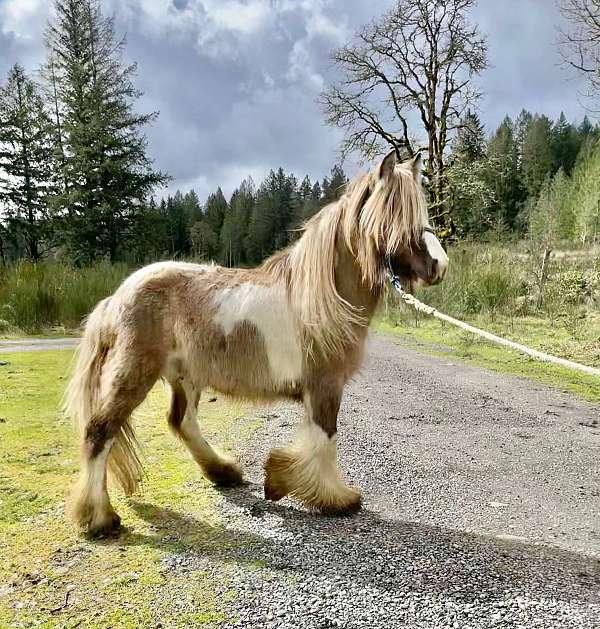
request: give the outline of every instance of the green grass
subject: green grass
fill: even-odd
[[[196,569],[184,574],[171,571],[164,563],[164,558],[191,550],[210,558],[224,582],[236,547],[247,542],[242,535],[233,535],[222,526],[215,505],[219,494],[203,477],[184,449],[168,432],[164,418],[167,401],[162,385],[156,387],[136,414],[136,425],[145,450],[147,476],[144,495],[128,499],[113,488],[110,495],[127,528],[118,539],[96,542],[82,538],[64,516],[65,499],[77,472],[77,443],[70,425],[57,411],[73,353],[67,350],[1,355],[10,364],[0,367],[0,572],[0,628],[33,627],[137,628],[156,625],[159,619],[163,627],[210,627],[224,618],[223,611],[215,598],[214,577]],[[257,425],[254,419],[243,420],[244,408],[220,402],[201,402],[200,412],[206,434],[227,448],[233,432],[251,430]],[[71,590],[67,607],[60,609],[67,591]]]
[[[459,360],[495,371],[526,377],[575,394],[592,402],[600,402],[600,379],[583,373],[534,360],[517,352],[501,347],[454,327],[421,315],[417,322],[403,309],[401,316],[389,316],[375,325],[380,331],[393,336],[407,346],[432,355]],[[593,366],[600,366],[600,319],[594,319],[586,329],[584,339],[574,337],[567,327],[559,325],[552,325],[549,321],[532,318],[523,318],[515,320],[499,319],[492,321],[488,316],[470,317],[468,323],[539,350]]]
[[[82,320],[100,300],[109,295],[116,289],[130,270],[126,264],[111,265],[105,262],[86,268],[76,268],[64,263],[54,262],[35,263],[21,262],[15,265],[7,267],[0,267],[0,334],[14,335],[20,332],[32,333],[58,328],[57,332],[79,327]]]

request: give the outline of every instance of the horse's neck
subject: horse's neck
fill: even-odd
[[[338,252],[338,260],[336,266],[336,288],[341,297],[353,306],[362,312],[364,317],[370,322],[380,299],[382,291],[379,288],[374,290],[366,286],[362,279],[361,272],[354,256],[346,247],[342,247]]]

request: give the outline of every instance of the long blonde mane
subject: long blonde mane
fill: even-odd
[[[377,171],[359,174],[348,184],[345,192],[339,200],[325,207],[306,223],[302,237],[285,253],[277,254],[264,264],[265,270],[277,273],[284,271],[290,299],[305,337],[309,352],[318,349],[323,356],[335,356],[356,340],[357,329],[369,324],[361,309],[350,303],[339,294],[336,284],[336,268],[342,246],[346,248],[356,261],[363,287],[379,296],[385,283],[385,256],[394,254],[402,246],[409,248],[419,237],[428,221],[426,201],[419,181],[415,177],[411,168],[401,163],[387,177],[380,177]]]

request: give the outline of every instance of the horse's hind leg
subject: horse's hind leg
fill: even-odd
[[[337,416],[340,405],[343,385],[334,379],[325,378],[316,379],[304,392],[305,420],[298,430],[295,438],[289,446],[272,450],[265,465],[265,495],[267,499],[278,500],[289,494],[302,502],[307,506],[329,514],[337,514],[357,511],[361,505],[361,496],[357,490],[346,485],[341,479],[337,463]]]
[[[197,408],[200,396],[200,392],[188,382],[171,382],[172,392],[171,404],[168,416],[169,425],[175,433],[184,443],[202,470],[205,477],[215,484],[221,486],[233,486],[239,484],[242,480],[242,473],[240,468],[234,460],[211,446],[202,435],[199,426],[197,415]]]
[[[116,350],[103,367],[101,389],[102,394],[96,411],[92,414],[84,428],[81,475],[73,494],[72,513],[79,526],[93,536],[107,535],[119,527],[120,519],[111,505],[107,489],[107,463],[127,494],[132,493],[136,489],[141,467],[135,448],[133,431],[130,423],[130,415],[143,400],[157,379],[158,371],[148,359],[142,362],[124,351]]]

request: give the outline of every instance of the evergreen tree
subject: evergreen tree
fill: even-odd
[[[458,157],[463,163],[470,164],[482,160],[486,157],[485,134],[485,129],[477,114],[469,109],[462,120],[458,130],[456,138],[452,146],[452,151],[454,158]]]
[[[320,184],[317,180],[312,187],[311,198],[315,203],[320,203],[323,196],[322,189]]]
[[[495,215],[492,222],[504,221],[508,226],[513,227],[517,225],[517,218],[524,196],[520,176],[518,147],[515,139],[514,126],[510,118],[506,117],[490,140],[488,146],[489,166],[487,176],[487,182],[493,192],[494,200],[494,206],[491,214]]]
[[[524,141],[522,170],[524,182],[529,197],[535,197],[539,194],[541,187],[548,175],[552,175],[554,164],[552,149],[552,121],[544,115],[535,115],[532,121]]]
[[[188,254],[190,250],[190,238],[182,193],[178,190],[173,197],[169,196],[166,202],[161,203],[161,213],[163,214],[166,226],[167,242],[167,249],[171,257],[179,257]]]
[[[218,248],[218,236],[205,218],[193,224],[190,234],[194,255],[202,259],[209,260],[214,258]]]
[[[199,220],[202,220],[203,212],[198,196],[194,190],[192,189],[184,195],[182,201],[187,223],[190,227]]]
[[[249,178],[242,182],[239,188],[235,190],[227,207],[220,236],[221,248],[221,261],[228,266],[237,266],[246,262],[245,249],[245,243],[251,216],[255,201],[255,192],[253,180]]]
[[[155,114],[137,114],[133,112],[133,102],[141,95],[131,83],[137,66],[124,66],[121,59],[125,41],[116,41],[113,19],[103,17],[98,0],[55,0],[56,17],[48,26],[46,38],[49,59],[55,80],[56,96],[60,111],[64,150],[64,162],[61,171],[64,189],[55,201],[55,208],[63,216],[68,217],[66,224],[69,245],[76,260],[87,261],[106,255],[113,261],[122,255],[132,237],[137,213],[143,210],[147,197],[155,186],[165,181],[165,176],[153,170],[146,153],[146,141],[141,129],[155,118]]]
[[[348,180],[345,173],[340,165],[334,165],[331,170],[329,178],[324,179],[324,203],[330,203],[338,199],[343,194],[346,183],[347,184]]]
[[[526,138],[533,121],[533,115],[524,108],[514,122],[514,141],[516,146],[517,160],[517,168],[520,176],[522,177],[523,150]]]
[[[281,167],[276,171],[271,171],[259,188],[253,210],[246,241],[246,249],[249,261],[255,263],[260,261],[274,251],[288,244],[290,240],[290,230],[294,228],[294,219],[297,215],[298,201],[297,190],[297,179],[292,175],[286,175]]]
[[[219,235],[222,227],[227,207],[227,202],[220,187],[215,192],[209,196],[206,202],[204,212],[205,220],[212,230],[214,234]]]
[[[576,128],[567,121],[564,112],[561,112],[559,119],[556,121],[552,128],[551,146],[553,161],[553,173],[562,169],[566,175],[570,175],[581,147],[581,137]]]
[[[312,185],[310,179],[308,175],[306,175],[303,180],[298,190],[298,194],[299,198],[302,202],[305,202],[311,198],[312,189]]]
[[[594,128],[589,119],[587,115],[585,115],[583,120],[578,128],[578,132],[580,135],[582,142],[589,136],[593,134]]]
[[[48,235],[49,218],[47,205],[49,196],[53,191],[52,147],[51,126],[49,117],[37,88],[33,81],[26,76],[23,68],[16,63],[9,73],[6,85],[0,88],[0,203],[4,204],[8,236],[18,250],[23,246],[28,259],[37,260],[41,257],[44,237]]]
[[[487,176],[490,164],[487,157],[485,130],[478,117],[474,112],[468,111],[463,119],[452,147],[452,154],[449,161],[448,176],[450,195],[451,210],[460,231],[464,234],[480,235],[489,230],[492,224],[495,197],[492,189],[487,180]]]

